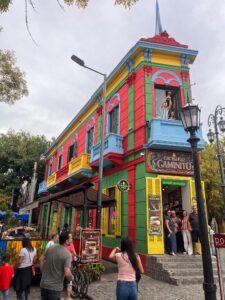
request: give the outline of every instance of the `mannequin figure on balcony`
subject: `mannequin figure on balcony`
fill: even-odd
[[[170,91],[169,90],[165,99],[162,103],[160,109],[161,107],[161,118],[165,120],[168,120],[168,115],[172,105],[172,102],[171,98],[172,92]]]

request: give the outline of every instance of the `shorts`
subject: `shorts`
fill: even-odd
[[[200,237],[200,235],[199,230],[192,230],[191,233],[192,241],[193,243],[197,243],[199,241]]]

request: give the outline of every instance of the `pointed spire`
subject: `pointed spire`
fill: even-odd
[[[162,32],[163,32],[162,26],[161,24],[160,13],[159,9],[158,0],[156,0],[156,23],[155,30],[155,34],[158,35]]]

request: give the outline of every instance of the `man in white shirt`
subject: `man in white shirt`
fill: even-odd
[[[45,250],[46,252],[47,250],[47,249],[53,246],[58,242],[59,238],[59,237],[58,233],[56,233],[51,236],[51,240],[47,243]]]

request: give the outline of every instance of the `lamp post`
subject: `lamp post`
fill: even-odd
[[[221,181],[221,186],[223,197],[224,202],[223,211],[223,217],[225,221],[225,181],[223,163],[222,154],[220,145],[219,140],[219,131],[220,130],[223,134],[225,131],[225,121],[222,116],[225,116],[225,108],[224,108],[219,105],[218,105],[215,110],[215,111],[214,115],[210,114],[208,118],[208,123],[209,129],[213,123],[214,127],[214,133],[210,128],[207,135],[208,139],[211,144],[214,142],[216,136],[216,154],[218,159],[220,171]],[[220,120],[218,120],[218,119],[220,115]],[[219,129],[218,131],[218,126],[220,128]]]
[[[96,228],[100,229],[101,227],[101,217],[102,197],[102,188],[103,168],[103,161],[104,141],[104,137],[105,117],[105,111],[106,91],[106,85],[107,75],[96,70],[85,65],[85,62],[73,54],[71,57],[72,60],[81,66],[94,72],[103,76],[104,79],[103,88],[102,111],[101,131],[100,138],[100,145],[99,166],[98,184],[97,201],[97,213],[96,224]]]
[[[200,239],[202,250],[202,254],[203,270],[204,278],[203,287],[205,295],[205,300],[216,300],[216,285],[214,282],[212,263],[208,235],[208,228],[206,220],[206,216],[205,212],[201,181],[200,172],[199,162],[198,158],[197,145],[200,139],[196,136],[196,132],[200,126],[200,110],[198,106],[193,104],[188,103],[182,108],[181,113],[181,118],[185,131],[190,132],[190,137],[187,141],[189,142],[191,146],[193,159],[195,184],[197,205],[198,209],[199,225],[200,235]]]

